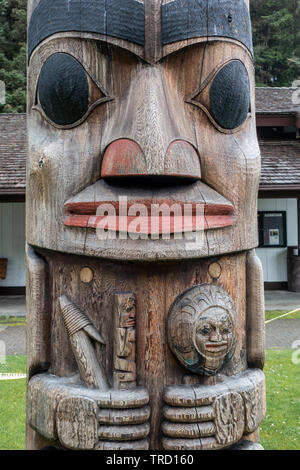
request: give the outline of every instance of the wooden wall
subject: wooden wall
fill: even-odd
[[[25,203],[0,203],[0,258],[8,258],[7,271],[7,275],[5,280],[0,281],[0,287],[14,287],[25,286]]]
[[[287,248],[258,248],[257,253],[262,262],[264,274],[264,282],[287,282]],[[272,199],[259,199],[258,204],[258,211],[286,211],[287,233],[287,245],[298,245],[297,205],[297,198],[287,198],[285,199],[277,198]]]

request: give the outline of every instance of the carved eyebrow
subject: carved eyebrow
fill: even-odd
[[[249,10],[244,0],[212,0],[172,0],[162,5],[162,40],[163,46],[179,41],[202,37],[225,37],[237,40],[244,44],[250,51],[253,55],[253,50],[251,24]]]
[[[41,0],[33,12],[30,20],[28,32],[28,56],[29,59],[33,51],[44,39],[56,33],[70,31],[94,33],[115,37],[129,41],[139,45],[144,46],[145,42],[144,21],[144,4],[137,0],[92,0],[86,0],[83,2],[80,0]]]

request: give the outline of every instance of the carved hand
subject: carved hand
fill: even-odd
[[[164,409],[165,420],[162,426],[164,436],[163,441],[163,447],[167,450],[199,450],[220,449],[231,445],[239,441],[244,434],[249,434],[255,431],[265,416],[265,378],[263,372],[257,369],[249,369],[239,375],[228,378],[225,382],[212,386],[198,385],[184,385],[170,386],[165,389],[164,398],[166,405]]]
[[[48,374],[40,374],[35,376],[30,380],[28,389],[29,419],[30,424],[35,430],[48,439],[54,441],[58,439],[62,445],[68,448],[77,449],[116,450],[130,449],[143,450],[148,449],[148,442],[147,437],[151,428],[148,422],[150,414],[148,391],[144,388],[138,388],[130,390],[110,390],[103,392],[96,389],[89,389],[80,383],[79,378],[61,378]]]

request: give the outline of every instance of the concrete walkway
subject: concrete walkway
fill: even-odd
[[[23,355],[26,354],[26,328],[23,326],[0,326],[0,351],[1,349],[0,355],[12,355],[19,354]]]
[[[300,319],[280,319],[273,321],[266,325],[266,349],[292,349],[295,341],[300,341]]]
[[[285,310],[290,311],[295,309],[300,308],[300,293],[297,293],[285,291],[265,291],[265,310]]]
[[[26,297],[24,296],[0,296],[0,316],[26,316]]]

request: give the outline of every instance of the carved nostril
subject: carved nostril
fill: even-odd
[[[101,173],[102,178],[145,175],[147,174],[147,167],[144,155],[139,145],[133,141],[128,139],[119,139],[110,144],[106,150],[103,159]]]
[[[201,171],[200,160],[198,154],[194,148],[191,144],[185,141],[181,140],[174,140],[170,145],[168,149],[165,157],[164,168],[164,174],[172,176],[179,176],[187,178],[201,179]]]

